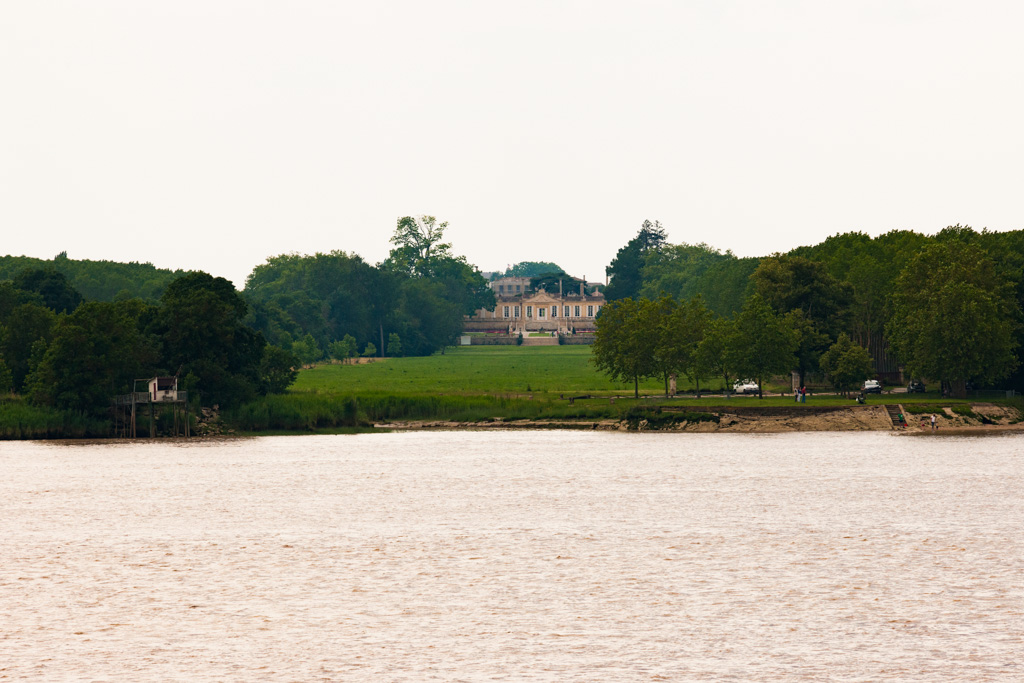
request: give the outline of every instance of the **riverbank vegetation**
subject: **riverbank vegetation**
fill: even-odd
[[[102,438],[110,435],[110,426],[107,420],[93,417],[79,412],[34,405],[24,400],[15,398],[0,399],[0,439],[94,438]]]
[[[594,369],[590,347],[563,347],[455,347],[428,358],[397,358],[359,364],[321,364],[302,371],[289,393],[259,398],[224,414],[225,421],[244,433],[271,433],[286,431],[322,432],[375,424],[408,423],[497,423],[509,427],[524,426],[534,422],[591,423],[604,420],[651,424],[698,423],[725,409],[740,411],[783,409],[807,412],[816,408],[854,406],[853,400],[835,393],[810,395],[806,403],[795,404],[793,394],[758,397],[725,393],[721,380],[707,382],[698,398],[692,385],[682,378],[678,395],[666,399],[659,380],[644,380],[640,398],[634,398],[632,385],[614,382]],[[899,404],[927,406],[927,411],[961,405],[970,410],[969,399],[943,399],[936,391],[923,394],[889,393],[867,396],[865,406]],[[1020,399],[1002,399],[994,401],[1016,407]],[[785,384],[773,387],[776,391],[789,389]]]
[[[448,345],[461,329],[462,314],[494,300],[485,280],[443,241],[445,224],[427,217],[399,219],[390,257],[376,267],[344,253],[276,257],[254,270],[241,294],[226,280],[203,273],[156,271],[151,265],[72,262],[62,253],[49,264],[15,256],[0,260],[0,273],[13,272],[0,286],[0,392],[21,398],[0,420],[5,420],[4,436],[95,433],[94,422],[110,417],[113,397],[135,391],[137,382],[154,376],[175,375],[178,389],[187,392],[195,416],[200,406],[234,408],[260,397],[282,392],[293,382],[301,365],[312,366],[330,349],[343,359],[389,352],[394,355],[428,355]],[[105,273],[124,286],[116,292],[88,286],[89,297],[73,285]],[[352,421],[349,413],[315,416],[312,421]],[[67,415],[81,416],[81,426]]]
[[[730,389],[735,379],[754,379],[764,391],[791,392],[791,371],[805,384],[813,377],[847,393],[871,375],[892,381],[900,372],[929,381],[930,395],[899,395],[900,402],[954,407],[970,386],[1024,390],[1019,354],[1024,340],[1024,231],[993,233],[953,225],[932,236],[897,230],[875,238],[858,233],[836,235],[819,244],[761,258],[740,258],[705,245],[669,244],[663,227],[649,222],[612,258],[595,347],[452,347],[467,313],[494,305],[494,295],[479,271],[444,241],[445,223],[423,216],[398,218],[389,257],[375,266],[348,252],[276,255],[254,269],[241,293],[225,280],[202,273],[160,270],[150,264],[74,261],[62,253],[51,261],[0,256],[0,394],[11,397],[0,410],[0,437],[99,436],[108,432],[110,399],[133,390],[138,379],[173,374],[190,397],[194,415],[217,404],[221,418],[247,431],[345,429],[395,420],[454,420],[623,419],[626,410],[674,405],[698,415],[725,398],[702,394]],[[522,262],[506,272],[540,278],[562,270],[551,262]],[[813,405],[849,403],[849,398],[813,396]],[[792,405],[789,398],[765,397],[760,405]],[[668,393],[672,378],[682,396],[653,398]],[[732,406],[757,399],[731,396]],[[867,396],[868,404],[892,398]]]

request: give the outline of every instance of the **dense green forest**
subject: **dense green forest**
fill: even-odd
[[[204,404],[235,403],[262,394],[283,391],[294,379],[296,361],[288,351],[267,345],[262,336],[242,322],[249,306],[228,281],[202,273],[189,273],[171,281],[156,304],[137,298],[111,302],[84,300],[61,273],[48,269],[22,271],[14,280],[0,283],[0,391],[24,394],[32,404],[94,416],[105,416],[113,396],[134,391],[134,380],[159,375],[179,375],[181,388],[194,393]]]
[[[13,280],[24,271],[53,270],[63,275],[71,286],[86,300],[107,302],[137,298],[150,302],[157,302],[171,281],[187,273],[182,270],[158,269],[150,263],[79,260],[69,259],[63,251],[51,260],[46,260],[23,256],[0,256],[0,281]]]
[[[229,281],[200,272],[160,271],[149,265],[69,260],[62,254],[50,262],[14,256],[2,259],[4,277],[0,282],[0,392],[18,394],[35,406],[99,419],[107,413],[113,396],[133,391],[135,380],[158,375],[178,375],[180,388],[203,405],[236,405],[260,395],[284,391],[294,380],[299,366],[330,354],[341,359],[357,355],[427,355],[446,348],[461,331],[463,315],[493,303],[493,294],[479,272],[443,242],[445,224],[426,216],[400,218],[391,241],[394,247],[385,261],[374,266],[346,253],[276,256],[254,269],[241,293]]]
[[[247,279],[243,294],[253,307],[246,321],[270,342],[294,350],[303,362],[311,363],[327,355],[342,357],[349,355],[429,355],[450,345],[462,330],[463,316],[494,305],[494,294],[479,271],[442,241],[446,225],[429,216],[400,218],[391,242],[394,246],[386,260],[376,265],[367,264],[360,256],[339,251],[302,256],[296,254],[275,256],[255,268]],[[338,352],[338,343],[349,339],[349,347]]]
[[[605,357],[605,369],[626,378],[639,372],[641,376],[710,372],[683,364],[696,363],[709,346],[692,339],[685,351],[652,348],[653,330],[678,322],[683,302],[694,302],[707,313],[708,335],[714,324],[721,326],[714,362],[725,377],[797,371],[801,374],[825,372],[837,386],[850,384],[820,363],[835,344],[853,342],[873,358],[873,373],[894,374],[900,366],[910,375],[939,382],[949,391],[960,394],[967,385],[998,385],[1024,389],[1018,354],[1024,340],[1021,313],[1024,296],[1024,231],[989,232],[956,225],[929,236],[909,231],[893,231],[874,238],[862,233],[837,234],[818,244],[760,258],[739,258],[703,244],[668,244],[660,224],[645,222],[636,236],[620,249],[607,270],[613,278],[605,293],[611,302],[627,302],[620,309],[606,308],[604,349],[610,348],[613,318],[621,330],[647,329],[646,346],[620,346],[651,360],[642,370],[625,368]],[[763,348],[778,357],[771,363],[752,364],[742,351],[760,347],[753,336],[728,339],[744,316],[760,316],[750,331],[781,329],[781,336]],[[662,300],[663,317],[654,314]]]

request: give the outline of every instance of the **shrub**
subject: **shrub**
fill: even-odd
[[[943,407],[933,404],[910,403],[903,406],[906,413],[916,415],[936,413],[939,414],[943,413]]]
[[[976,419],[980,419],[976,413],[974,412],[969,404],[958,404],[951,407],[952,411],[959,416]]]

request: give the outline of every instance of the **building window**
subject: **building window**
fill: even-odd
[[[580,306],[575,306],[573,316],[576,317],[580,317]]]
[[[593,317],[594,313],[594,308],[592,305],[588,305],[587,308],[587,317]]]
[[[519,319],[520,315],[520,307],[515,305],[514,310],[514,317]]]
[[[527,306],[526,309],[526,317],[531,318],[532,318],[533,314],[533,307],[531,306]]]
[[[516,292],[520,292],[521,290],[521,285],[516,284],[518,285],[514,286],[516,287]]]
[[[558,307],[556,306],[552,306],[551,309],[551,317],[553,318],[557,317],[558,313]]]
[[[504,292],[504,285],[499,285],[498,288],[499,292]]]
[[[538,317],[541,319],[545,318],[546,309],[543,307],[538,307]]]
[[[505,318],[509,318],[510,311],[510,307],[508,306],[504,306],[503,311],[503,317]]]

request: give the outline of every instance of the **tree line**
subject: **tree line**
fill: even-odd
[[[738,315],[732,318],[719,317],[709,310],[700,295],[681,302],[667,295],[655,300],[626,298],[607,303],[598,319],[593,354],[595,365],[615,380],[633,384],[635,397],[639,397],[639,381],[651,377],[663,378],[667,396],[671,377],[686,376],[695,386],[698,397],[709,380],[720,380],[726,388],[741,377],[756,380],[760,394],[765,380],[800,366],[801,342],[809,329],[808,320],[797,310],[780,316],[759,294],[748,298]],[[813,360],[838,390],[846,392],[873,374],[871,356],[842,332],[839,338]]]
[[[339,251],[311,256],[284,255],[271,258],[253,271],[241,293],[229,281],[200,272],[160,271],[149,265],[70,261],[63,253],[51,263],[11,256],[0,261],[2,268],[22,267],[0,284],[0,392],[21,394],[37,405],[98,415],[105,413],[113,396],[133,391],[135,380],[158,375],[178,375],[179,386],[206,405],[234,405],[263,394],[283,392],[295,379],[299,367],[329,355],[343,360],[362,355],[426,355],[445,349],[462,330],[463,315],[495,301],[485,279],[443,240],[446,225],[429,216],[399,218],[392,240],[394,246],[385,262],[371,266],[358,256]],[[103,290],[99,301],[74,287],[88,273],[100,278],[106,272],[119,286],[118,273],[134,274],[133,289]]]
[[[394,246],[386,260],[373,266],[359,256],[340,251],[303,256],[294,254],[274,256],[255,268],[247,279],[243,294],[252,307],[247,322],[274,344],[294,350],[303,363],[312,363],[328,355],[343,360],[358,355],[430,355],[452,344],[463,329],[463,317],[482,307],[493,308],[495,299],[486,279],[463,257],[453,254],[451,245],[443,241],[446,224],[430,216],[399,218],[391,242]]]
[[[956,225],[929,236],[898,230],[873,239],[857,232],[833,236],[820,244],[758,259],[742,259],[715,251],[705,245],[669,245],[659,224],[645,222],[637,236],[620,250],[608,269],[612,279],[604,294],[611,300],[599,318],[595,359],[601,369],[632,381],[677,371],[696,381],[706,378],[708,364],[718,367],[721,378],[759,378],[796,371],[802,384],[808,372],[823,373],[841,391],[876,373],[865,365],[887,353],[895,355],[907,375],[939,382],[953,395],[964,395],[967,384],[988,385],[1001,381],[1020,389],[1022,382],[1017,353],[1022,341],[1021,304],[1024,299],[1024,231],[993,233]],[[642,357],[630,371],[621,359],[627,347]],[[683,324],[685,310],[700,312]]]
[[[296,379],[295,360],[289,351],[267,344],[262,335],[243,322],[249,306],[229,281],[200,272],[188,273],[172,281],[155,304],[136,298],[114,302],[85,301],[60,272],[45,270],[26,270],[12,281],[0,283],[0,391],[22,393],[34,404],[96,416],[104,416],[114,396],[135,391],[135,380],[161,375],[178,375],[180,388],[200,395],[204,405],[237,403],[262,394],[282,392]]]
[[[12,281],[25,271],[54,271],[64,276],[67,282],[85,301],[116,301],[137,298],[153,303],[157,302],[170,282],[188,272],[184,270],[172,270],[157,268],[151,263],[82,260],[70,259],[66,252],[60,252],[51,260],[22,256],[0,256],[0,281]]]

